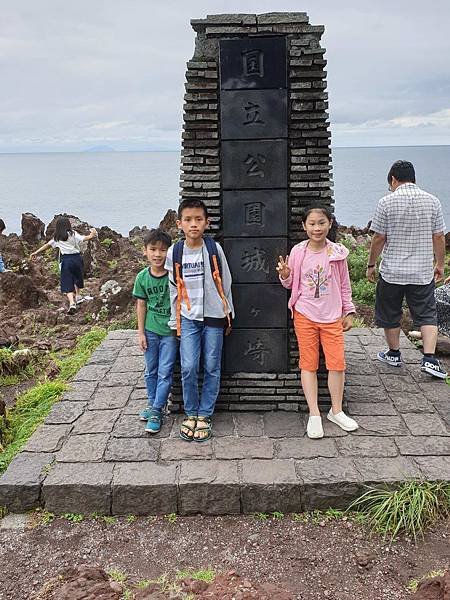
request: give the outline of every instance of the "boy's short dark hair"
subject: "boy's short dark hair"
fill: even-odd
[[[144,245],[145,249],[148,245],[153,244],[160,242],[164,247],[168,248],[172,245],[172,240],[169,234],[160,228],[156,228],[151,230],[146,233],[143,240]]]
[[[201,208],[204,212],[205,218],[209,217],[207,208],[205,204],[202,200],[198,199],[185,199],[180,202],[178,209],[178,219],[181,220],[182,218],[182,213],[184,209],[193,208]]]
[[[0,233],[3,232],[6,228],[5,221],[4,223],[3,219],[0,219]]]
[[[410,161],[399,160],[394,162],[389,171],[387,178],[389,185],[391,185],[393,176],[396,180],[400,182],[409,182],[414,183],[416,182],[415,171],[413,164]]]

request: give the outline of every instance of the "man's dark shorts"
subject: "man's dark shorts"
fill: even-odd
[[[399,327],[402,314],[402,305],[404,297],[410,310],[412,319],[415,326],[418,327],[425,325],[437,325],[437,319],[436,305],[434,293],[435,287],[434,279],[428,285],[403,285],[388,283],[380,275],[376,289],[375,320],[378,327],[390,329]]]

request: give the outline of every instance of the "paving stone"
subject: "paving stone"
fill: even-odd
[[[334,440],[330,439],[322,439],[312,440],[306,437],[301,438],[293,438],[282,440],[275,443],[277,448],[276,452],[277,458],[292,458],[296,459],[305,458],[330,457],[334,457],[338,456],[336,445]]]
[[[271,412],[263,415],[265,435],[269,437],[275,437],[279,438],[284,437],[298,437],[303,435],[307,429],[303,415],[298,414],[275,412]]]
[[[132,400],[129,400],[123,409],[122,414],[128,414],[137,416],[147,405],[147,399]]]
[[[405,377],[409,375],[409,371],[405,365],[401,365],[400,367],[393,367],[390,365],[382,362],[376,359],[372,358],[372,362],[376,369],[377,373],[382,374],[391,375],[395,377],[401,376]]]
[[[132,386],[118,386],[116,387],[100,388],[95,392],[88,405],[89,410],[100,410],[121,408],[124,407],[128,400],[132,391]]]
[[[242,460],[242,486],[241,490],[242,508],[244,513],[281,511],[286,513],[291,512],[299,512],[301,508],[301,485],[296,476],[294,462],[289,460],[272,459],[274,460]]]
[[[141,372],[145,367],[145,363],[144,358],[141,351],[141,354],[137,356],[129,355],[131,356],[123,356],[117,359],[114,363],[111,368],[110,373],[118,373]]]
[[[428,378],[428,382],[424,383],[419,383],[418,385],[420,389],[427,399],[434,403],[436,401],[450,401],[450,386],[446,385],[442,380],[437,381],[429,376]]]
[[[75,422],[83,413],[87,404],[86,402],[81,402],[59,401],[53,405],[52,409],[45,419],[44,423],[49,425],[68,424]]]
[[[170,438],[162,440],[161,444],[160,457],[160,461],[170,461],[184,459],[199,459],[212,458],[213,454],[212,441],[208,441],[199,443],[193,441],[189,442],[179,439]]]
[[[407,479],[420,477],[420,472],[412,460],[402,456],[398,456],[393,458],[384,458],[362,457],[355,461],[356,468],[365,484],[380,483],[380,482],[393,483],[403,482]]]
[[[213,433],[214,437],[233,436],[235,431],[233,416],[230,412],[216,412],[213,417],[212,421]]]
[[[56,457],[57,462],[97,462],[102,461],[106,447],[109,438],[108,434],[98,433],[93,434],[77,435],[70,436]]]
[[[450,456],[450,441],[448,437],[434,436],[419,436],[409,437],[401,437],[396,440],[396,443],[402,455],[424,456],[429,455],[439,455]]]
[[[341,456],[352,457],[392,457],[398,455],[398,451],[392,439],[386,437],[366,436],[360,436],[358,437],[350,435],[349,436],[336,440],[337,447]],[[407,439],[401,437],[398,440]]]
[[[73,379],[74,382],[81,381],[94,381],[98,382],[102,380],[106,374],[110,369],[110,365],[86,365],[79,370]]]
[[[51,465],[54,460],[54,455],[49,453],[21,453],[13,459],[5,473],[0,478],[0,506],[6,506],[10,512],[21,512],[33,509],[39,506],[40,492],[41,484],[45,476],[45,472],[47,465]]]
[[[450,482],[450,460],[444,456],[428,456],[426,457],[414,457],[414,461],[421,470],[424,478],[429,481],[443,481]]]
[[[141,389],[134,389],[130,397],[130,400],[147,400],[147,392],[145,388]]]
[[[421,352],[417,349],[413,348],[409,349],[404,347],[401,352],[402,361],[407,364],[414,364],[420,366],[421,361],[423,356]]]
[[[117,358],[119,353],[116,351],[110,350],[112,351],[102,350],[96,350],[91,356],[87,364],[112,365]]]
[[[346,377],[353,374],[358,375],[372,375],[377,373],[375,366],[369,361],[357,360],[353,360],[348,359],[346,354]]]
[[[438,415],[434,414],[426,414],[404,413],[402,416],[408,428],[412,434],[416,436],[437,435],[445,436],[450,434],[446,426]]]
[[[322,422],[324,434],[324,438],[330,438],[345,437],[349,435],[349,433],[344,431],[340,427],[335,424],[331,422],[326,418],[326,414],[322,414]],[[358,419],[359,422],[359,416]]]
[[[112,437],[125,438],[144,438],[152,435],[154,439],[165,438],[169,436],[173,423],[174,418],[171,416],[164,418],[161,430],[156,434],[150,434],[145,431],[145,422],[139,420],[137,416],[133,414],[123,414],[116,422],[112,432]]]
[[[362,402],[374,403],[375,402],[380,403],[384,403],[389,402],[389,397],[387,393],[381,385],[377,388],[369,388],[365,389],[358,387],[346,387],[344,391],[344,400],[349,402],[353,401]]]
[[[263,419],[262,415],[255,413],[234,413],[233,417],[236,427],[238,437],[258,437],[264,433],[264,426]]]
[[[123,341],[123,345],[124,344],[130,340],[130,338],[134,338],[136,334],[137,333],[133,330],[123,329],[119,330],[116,330],[109,332],[106,341],[113,340],[119,340]]]
[[[110,438],[105,451],[104,461],[129,462],[154,461],[158,460],[160,441],[142,438]]]
[[[447,426],[450,431],[450,401],[445,401],[441,402],[437,401],[433,404],[437,412],[440,416],[443,421]]]
[[[194,514],[198,513],[210,515],[233,514],[240,514],[240,491],[237,461],[192,461],[188,460],[181,463],[179,486],[179,514]]]
[[[31,437],[23,449],[26,452],[54,452],[59,450],[71,431],[73,425],[46,425],[44,424],[39,427]]]
[[[106,338],[102,343],[99,349],[101,349],[105,351],[119,351],[125,346],[126,340],[116,339],[112,339]]]
[[[391,392],[389,395],[395,406],[400,413],[425,413],[434,412],[434,406],[428,401],[424,395],[419,393],[415,394],[410,394]]]
[[[63,394],[61,401],[80,402],[86,402],[90,399],[94,392],[97,386],[98,382],[72,382],[68,391]]]
[[[7,530],[11,531],[18,530],[26,530],[29,526],[30,516],[26,513],[10,513],[3,517],[0,521],[0,530]]]
[[[371,387],[379,387],[381,383],[380,378],[382,376],[376,375],[363,375],[351,374],[346,377],[346,386],[349,387],[355,386],[366,387],[370,388]]]
[[[260,437],[258,438],[247,438],[241,439],[233,437],[222,437],[213,440],[214,453],[216,458],[227,460],[253,458],[269,459],[273,458],[274,452],[274,445],[272,439]]]
[[[120,350],[119,357],[132,356],[143,356],[143,353],[141,349],[137,344],[132,346],[131,346],[127,344]]]
[[[417,386],[414,381],[413,382],[409,376],[402,377],[394,375],[389,375],[381,374],[380,377],[385,388],[389,392],[398,392],[417,393],[418,391]]]
[[[331,506],[337,508],[345,508],[360,494],[361,488],[359,477],[352,460],[340,457],[342,458],[318,458],[296,461],[296,470],[299,477],[303,482],[303,510],[325,509]]]
[[[107,515],[111,513],[111,485],[114,465],[110,463],[56,463],[43,483],[41,495],[45,509],[56,514],[72,513],[89,514],[95,512]]]
[[[177,489],[176,480],[177,470],[176,465],[161,465],[153,463],[146,463],[144,469],[141,463],[134,463],[130,462],[120,464],[115,466],[112,488],[112,514],[129,514],[142,515],[165,514],[177,512]]]
[[[397,416],[398,412],[397,411],[392,404],[388,402],[384,403],[380,403],[376,402],[372,403],[362,402],[348,402],[347,404],[348,414],[352,416],[364,415],[367,416]]]
[[[129,372],[127,373],[113,373],[109,374],[102,379],[99,383],[99,387],[123,386],[130,385],[137,385],[137,381],[142,378],[141,373],[135,372]]]
[[[353,432],[352,435],[361,435],[363,436],[370,435],[390,436],[405,435],[409,434],[401,418],[393,416],[359,416],[358,419],[359,429]]]
[[[111,433],[115,423],[119,417],[120,413],[120,409],[115,409],[111,410],[86,411],[76,422],[73,430],[73,434],[100,433]]]

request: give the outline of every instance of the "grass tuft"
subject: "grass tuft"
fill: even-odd
[[[442,482],[430,482],[413,480],[403,484],[396,489],[370,489],[350,505],[349,510],[357,510],[361,512],[367,517],[367,521],[373,530],[382,533],[384,537],[388,537],[393,541],[399,533],[405,533],[413,537],[416,542],[418,537],[423,537],[424,531],[442,518],[450,516],[450,484]]]

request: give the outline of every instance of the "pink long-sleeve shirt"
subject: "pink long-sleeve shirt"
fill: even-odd
[[[322,297],[315,302],[310,298],[302,298],[302,290],[306,289],[305,277],[302,278],[302,269],[309,240],[304,241],[294,246],[288,259],[288,265],[291,271],[289,277],[283,280],[280,276],[280,281],[285,288],[292,290],[288,305],[292,315],[294,308],[313,321],[322,323],[333,322],[345,315],[356,311],[352,299],[351,286],[347,262],[348,250],[343,245],[334,243],[326,239],[324,271],[328,274],[327,285],[327,293],[324,303]],[[315,259],[308,254],[308,264]]]

